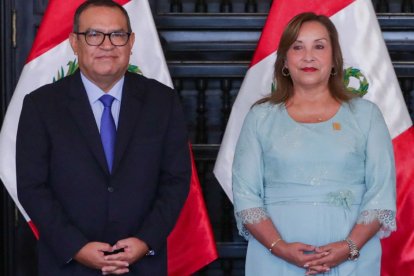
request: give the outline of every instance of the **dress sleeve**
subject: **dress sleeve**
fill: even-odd
[[[396,212],[396,183],[395,166],[393,150],[391,139],[386,125],[382,115],[377,106],[372,105],[369,128],[367,134],[365,172],[366,193],[364,195],[361,206],[360,214],[357,223],[369,223],[376,219],[382,224],[379,233],[380,238],[389,236],[391,232],[396,230],[396,224],[395,220]]]
[[[240,235],[247,239],[249,238],[249,233],[243,224],[248,224],[257,223],[268,218],[263,202],[263,163],[262,148],[257,135],[257,119],[253,108],[246,116],[236,147],[232,170],[232,183],[234,204],[235,216]]]

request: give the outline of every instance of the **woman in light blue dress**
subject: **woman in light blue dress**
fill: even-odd
[[[240,233],[248,240],[245,275],[261,276],[276,275],[337,275],[380,276],[381,247],[379,239],[396,230],[395,217],[395,169],[391,139],[381,113],[375,104],[349,94],[343,86],[343,63],[336,30],[329,18],[305,12],[292,19],[282,35],[275,66],[276,90],[272,95],[253,106],[246,117],[237,144],[233,165],[233,189],[235,213]]]

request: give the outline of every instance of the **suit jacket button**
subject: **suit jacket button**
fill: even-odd
[[[115,189],[112,187],[108,187],[107,191],[108,189],[108,193],[109,191],[110,193],[114,192]]]

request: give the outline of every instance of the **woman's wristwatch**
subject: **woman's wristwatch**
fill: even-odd
[[[352,260],[353,261],[357,260],[360,255],[359,249],[356,245],[354,241],[348,237],[348,238],[345,239],[345,241],[347,244],[349,248],[350,254],[349,252],[348,260]]]

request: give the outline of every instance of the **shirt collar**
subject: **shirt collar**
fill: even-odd
[[[93,104],[97,102],[95,101],[98,101],[100,97],[106,94],[109,95],[113,96],[116,100],[120,102],[122,98],[122,90],[124,82],[124,76],[118,81],[115,84],[110,90],[106,93],[95,84],[92,82],[81,72],[81,78],[85,88],[90,103]]]

